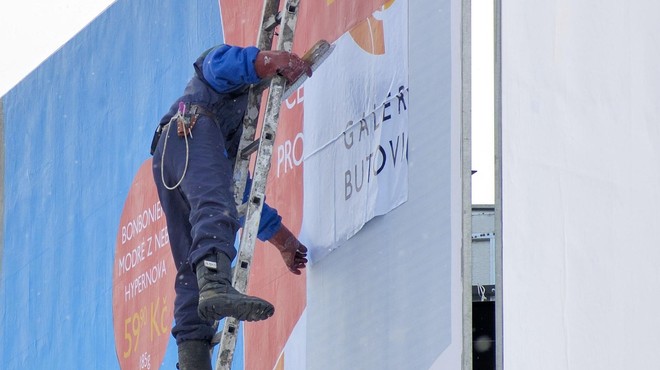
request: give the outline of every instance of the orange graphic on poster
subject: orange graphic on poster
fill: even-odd
[[[124,205],[116,240],[116,250],[113,269],[113,314],[115,341],[118,360],[122,369],[158,369],[166,352],[173,316],[174,291],[173,287],[176,271],[170,250],[165,215],[161,207],[153,180],[151,158],[140,167],[134,179]]]
[[[376,55],[381,55],[385,53],[384,38],[384,33],[382,25],[382,21],[378,20],[372,15],[349,31],[351,36],[358,46],[359,46],[368,53]]]
[[[376,55],[381,55],[385,53],[384,33],[383,22],[377,18],[372,14],[349,31],[351,36],[358,46],[368,53]],[[391,6],[394,2],[394,0],[390,0],[383,5],[382,9],[385,10]]]
[[[381,0],[365,0],[361,1],[345,0],[312,0],[301,2],[299,10],[293,49],[297,54],[302,54],[321,38],[331,43],[371,15],[374,11],[393,1]],[[241,46],[255,45],[262,16],[263,2],[257,1],[246,2],[241,0],[219,0],[222,19],[224,38],[226,43]],[[284,0],[279,4],[283,6]]]

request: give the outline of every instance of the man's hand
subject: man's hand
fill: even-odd
[[[307,261],[306,255],[307,253],[307,248],[303,245],[294,237],[288,240],[284,248],[280,250],[283,259],[285,264],[292,273],[298,275],[302,273],[301,269],[305,269]]]
[[[307,253],[307,249],[283,224],[281,228],[269,241],[280,251],[283,260],[288,269],[294,274],[299,275],[303,272],[300,270],[305,268],[308,261],[306,257]]]
[[[311,78],[312,74],[311,64],[299,57],[295,54],[284,51],[272,50],[274,51],[260,51],[257,55],[255,62],[255,69],[259,78],[270,78],[278,74],[287,79],[288,83],[293,83],[304,74]]]

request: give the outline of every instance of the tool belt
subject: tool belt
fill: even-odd
[[[192,136],[192,130],[201,114],[212,119],[217,125],[218,123],[217,116],[209,110],[199,105],[193,104],[189,104],[190,109],[185,109],[185,113],[182,115],[180,111],[166,124],[158,126],[153,136],[150,151],[151,156],[154,153],[163,130],[174,121],[177,123],[177,135],[181,137],[188,135]]]

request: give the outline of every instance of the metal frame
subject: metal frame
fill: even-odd
[[[487,240],[489,241],[489,245],[490,253],[489,253],[491,265],[493,267],[496,265],[496,250],[495,233],[472,233],[471,238],[472,241]],[[495,267],[490,270],[490,279],[492,282],[496,282],[496,275]]]
[[[504,367],[503,349],[504,345],[503,334],[504,334],[503,323],[503,231],[502,176],[502,0],[494,0],[494,101],[495,127],[494,131],[495,139],[495,195],[495,252],[496,292],[495,313],[496,335],[495,341],[496,345],[496,370],[502,370]]]
[[[462,143],[461,147],[462,155],[461,165],[462,187],[462,278],[463,294],[462,298],[463,316],[463,345],[462,366],[463,370],[472,370],[473,363],[472,352],[472,252],[471,244],[472,240],[472,206],[471,202],[472,194],[471,177],[472,173],[471,144],[471,86],[472,82],[471,73],[471,0],[462,0],[461,13],[461,76],[462,80],[461,99],[461,117]]]

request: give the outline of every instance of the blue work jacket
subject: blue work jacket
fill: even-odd
[[[261,81],[254,68],[254,62],[259,51],[257,47],[249,47],[245,48],[223,44],[209,49],[198,58],[194,64],[195,74],[186,87],[184,94],[170,109],[168,113],[161,120],[160,125],[166,125],[178,110],[178,103],[183,102],[201,106],[214,115],[216,122],[220,127],[225,139],[226,156],[234,163],[243,128],[242,123],[247,103],[247,97],[250,85],[255,84]],[[264,203],[257,237],[263,241],[269,240],[282,226],[281,217],[275,209]]]

